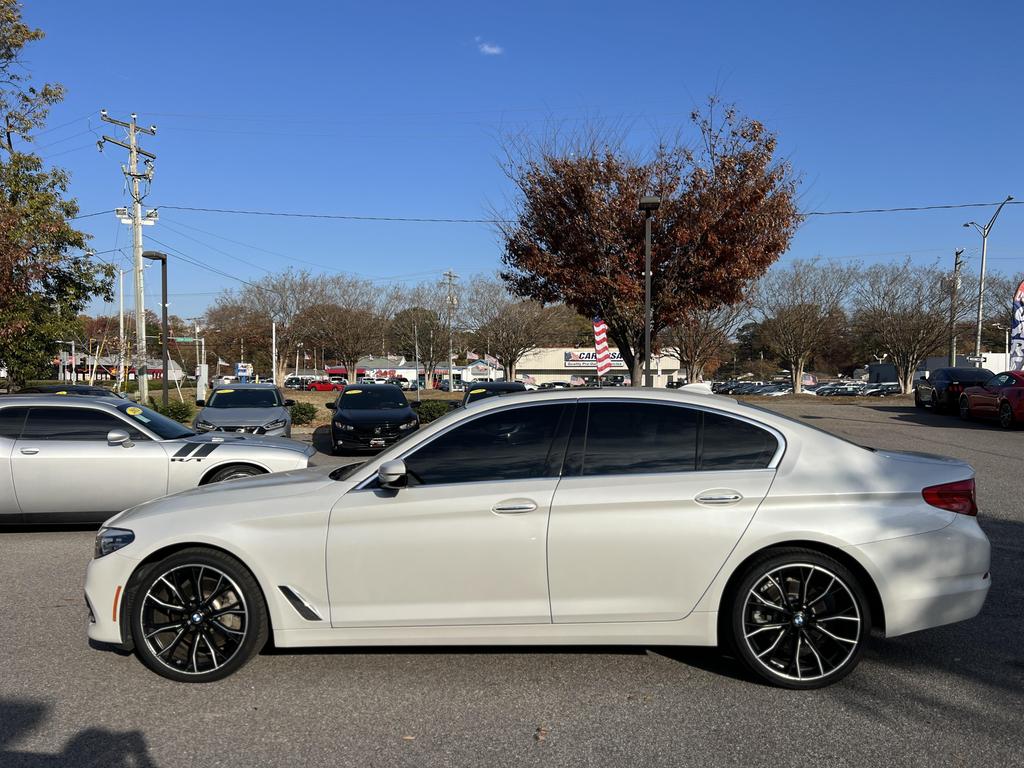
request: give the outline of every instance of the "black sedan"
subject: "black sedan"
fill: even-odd
[[[934,370],[926,379],[918,380],[914,394],[915,406],[919,408],[930,406],[937,412],[941,411],[956,412],[959,399],[965,388],[982,385],[995,375],[985,368],[970,368],[948,367]]]
[[[334,453],[353,451],[379,451],[391,445],[419,428],[419,419],[399,387],[391,384],[358,384],[345,386],[336,401],[327,405],[333,412],[331,427],[331,446]]]
[[[522,382],[514,381],[510,382],[506,381],[498,382],[481,382],[471,385],[466,391],[463,398],[463,405],[473,402],[480,399],[512,393],[526,391],[526,387]]]

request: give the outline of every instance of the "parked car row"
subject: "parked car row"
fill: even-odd
[[[922,409],[929,408],[936,412],[954,411],[963,419],[995,419],[1001,427],[1008,429],[1024,423],[1024,371],[1009,371],[997,374],[983,368],[951,368],[934,370],[929,377],[918,382],[915,391],[915,406]]]

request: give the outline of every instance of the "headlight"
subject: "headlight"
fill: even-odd
[[[404,431],[416,428],[418,425],[418,419],[413,419],[405,423],[399,425],[399,429]]]
[[[334,421],[334,425],[339,429],[345,431],[354,431],[355,429],[354,425],[349,424],[338,421]]]
[[[130,544],[134,541],[135,535],[131,530],[114,528],[101,528],[96,536],[94,548],[94,557],[99,558],[116,551]]]
[[[272,430],[282,428],[286,425],[286,421],[283,419],[279,419],[268,423],[264,425],[264,430]]]
[[[200,431],[208,431],[216,429],[215,425],[207,421],[203,420],[198,420],[195,425],[196,429]]]

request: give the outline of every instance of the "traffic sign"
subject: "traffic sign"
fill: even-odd
[[[193,337],[172,337],[172,340],[176,342],[194,342],[198,340]]]
[[[967,360],[971,361],[972,362],[984,362],[985,358],[982,356],[967,356]]]

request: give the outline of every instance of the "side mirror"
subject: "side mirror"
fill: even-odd
[[[284,402],[284,406],[286,407],[290,407],[294,405],[295,405],[295,401],[292,399],[285,399]]]
[[[407,486],[408,478],[404,461],[400,459],[385,462],[378,467],[378,482],[382,488],[397,490]]]
[[[197,399],[195,403],[197,407],[205,407],[205,399]]]
[[[106,439],[109,446],[115,446],[120,445],[126,447],[132,447],[133,444],[127,431],[122,429],[112,429],[107,434]]]
[[[337,405],[337,401],[335,400],[331,400],[333,401],[328,401],[325,406],[327,409],[332,411],[336,409]]]
[[[411,408],[415,409],[419,409],[421,406],[421,401],[410,401],[409,404]]]

